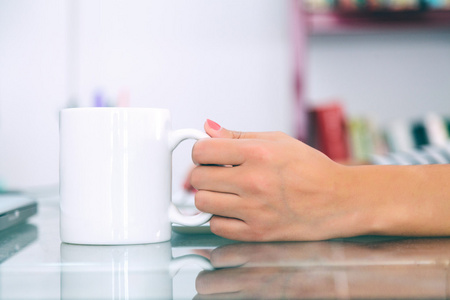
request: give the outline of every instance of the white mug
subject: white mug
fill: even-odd
[[[171,223],[189,226],[197,226],[206,222],[211,218],[211,214],[203,213],[192,216],[186,216],[180,213],[171,200],[172,152],[181,141],[189,138],[196,139],[207,138],[206,133],[193,129],[185,129],[172,131],[169,111],[165,109],[143,108],[71,108],[62,110],[60,114],[60,228],[61,240],[66,243],[83,244],[110,245],[151,243],[167,241],[171,239]]]
[[[174,258],[172,256],[172,251],[170,242],[156,244],[138,245],[100,246],[73,245],[62,243],[60,247],[61,261],[61,272],[60,276],[61,290],[61,299],[173,299],[173,277],[185,266],[197,269],[209,270],[213,269],[209,260],[202,256],[194,254],[190,254]]]

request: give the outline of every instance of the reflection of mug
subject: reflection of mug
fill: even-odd
[[[172,278],[184,265],[192,263],[204,269],[211,269],[209,262],[206,258],[196,255],[189,255],[172,259],[171,244],[169,242],[144,245],[97,246],[61,244],[61,299],[173,299]]]
[[[171,222],[189,226],[196,226],[207,222],[212,215],[203,213],[193,216],[186,216],[180,213],[171,202],[171,165],[172,151],[182,140],[190,138],[197,139],[208,137],[205,133],[193,129],[171,130],[170,114],[168,110],[147,108],[73,108],[61,110],[60,119],[60,148],[61,238],[63,242],[79,244],[135,244],[168,241],[171,236]]]

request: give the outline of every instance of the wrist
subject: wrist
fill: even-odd
[[[415,197],[414,193],[415,185],[419,184],[414,175],[414,170],[404,166],[358,166],[356,167],[351,167],[351,179],[354,184],[350,197],[357,207],[361,217],[361,224],[362,234],[375,235],[406,235],[411,234],[411,225],[417,222],[419,212],[411,200]]]
[[[342,166],[342,170],[340,176],[339,185],[337,185],[337,199],[347,206],[346,229],[346,236],[369,235],[374,235],[383,234],[390,225],[386,213],[390,209],[386,207],[385,199],[379,195],[380,190],[377,187],[376,177],[378,172],[370,166]]]

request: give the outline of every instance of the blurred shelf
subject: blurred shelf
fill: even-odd
[[[439,30],[450,30],[450,10],[439,10],[434,11],[405,11],[375,12],[328,12],[306,13],[307,20],[307,24],[310,34],[316,35],[339,34],[365,33],[385,31],[402,30],[428,30],[432,29]]]

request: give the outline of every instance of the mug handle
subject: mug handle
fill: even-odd
[[[212,214],[201,212],[198,214],[193,216],[189,216],[183,215],[173,203],[171,200],[169,211],[169,218],[172,223],[174,223],[186,226],[198,226],[203,224],[207,222],[212,218]],[[207,134],[201,131],[194,129],[182,129],[178,130],[172,131],[169,139],[169,145],[171,152],[178,146],[181,141],[188,139],[194,139],[198,140],[204,138],[210,138]]]
[[[188,265],[195,265],[203,269],[204,270],[213,270],[214,268],[211,263],[208,259],[202,256],[195,254],[190,254],[179,257],[178,257],[172,260],[169,265],[169,273],[173,278],[179,271],[179,270]]]

